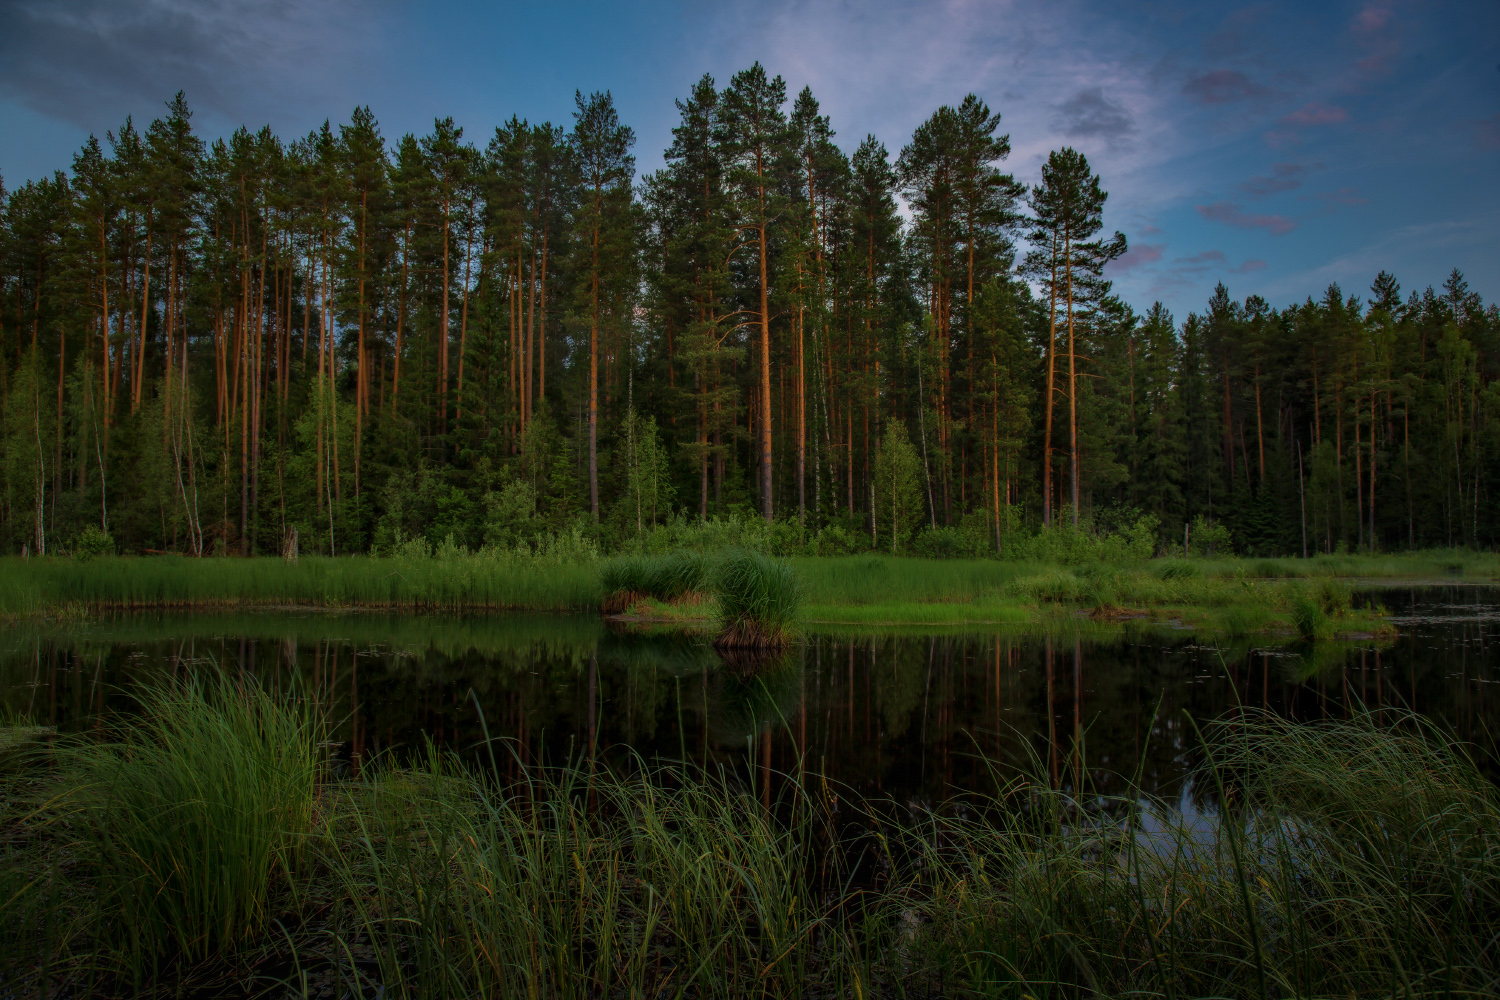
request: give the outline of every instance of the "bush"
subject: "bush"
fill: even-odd
[[[115,545],[112,536],[101,528],[94,525],[89,525],[80,534],[74,544],[74,556],[82,561],[105,555],[113,555],[115,551]]]
[[[913,550],[916,555],[928,558],[956,558],[975,556],[971,539],[958,529],[951,527],[928,528],[921,530],[913,545]]]

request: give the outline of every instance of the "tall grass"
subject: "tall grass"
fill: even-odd
[[[700,553],[684,550],[662,555],[623,556],[606,562],[600,570],[600,585],[605,595],[600,608],[607,613],[619,613],[627,610],[643,598],[650,597],[662,601],[672,601],[691,593],[701,593],[707,589],[712,570],[710,560]]]
[[[501,745],[483,768],[432,751],[415,767],[378,764],[339,780],[315,767],[316,733],[292,704],[184,689],[158,694],[143,722],[108,733],[104,746],[66,752],[47,806],[5,819],[0,886],[50,871],[59,892],[0,898],[0,993],[38,993],[39,971],[74,994],[87,992],[91,955],[103,953],[104,989],[132,983],[146,994],[204,987],[234,969],[305,995],[602,997],[653,996],[1493,996],[1500,985],[1493,913],[1500,912],[1500,795],[1460,750],[1413,718],[1385,728],[1369,717],[1309,727],[1247,712],[1209,726],[1201,737],[1197,812],[1132,794],[1113,801],[1048,785],[1044,767],[1007,777],[997,769],[997,790],[932,809],[858,802],[815,778],[802,783],[758,768],[743,779],[677,765],[609,770],[586,760],[518,767],[520,781],[501,783]],[[68,803],[87,803],[82,834],[66,835],[59,820],[80,817]],[[99,780],[128,774],[142,791]]]
[[[1217,814],[1186,819],[1161,803],[1120,801],[1116,820],[1082,814],[1071,795],[1013,784],[1000,820],[935,820],[920,845],[934,888],[928,904],[934,952],[992,990],[1168,996],[1491,996],[1500,984],[1500,962],[1491,915],[1500,911],[1500,800],[1470,762],[1411,719],[1406,733],[1377,728],[1368,718],[1311,728],[1253,714],[1211,727],[1202,781],[1222,794]]]
[[[109,741],[77,743],[64,753],[80,828],[79,861],[95,892],[99,923],[110,930],[99,939],[107,954],[141,977],[150,963],[175,955],[197,962],[255,939],[266,930],[273,900],[301,866],[312,824],[319,777],[319,719],[308,705],[278,698],[250,682],[241,687],[220,679],[171,683],[142,690],[142,721],[119,725]]]
[[[715,646],[720,648],[773,649],[783,647],[790,642],[797,624],[803,600],[803,588],[796,572],[788,562],[746,550],[739,550],[722,557],[714,569],[713,582],[718,628]]]
[[[301,605],[455,610],[481,608],[547,611],[578,610],[595,607],[600,597],[594,564],[484,550],[447,557],[304,557],[292,564],[278,558],[215,558],[106,556],[82,562],[64,558],[0,558],[0,615],[32,615],[71,605],[93,608],[157,609],[227,607],[250,605]]]

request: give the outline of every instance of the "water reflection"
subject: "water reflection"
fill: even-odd
[[[284,685],[293,679],[330,709],[345,759],[356,769],[377,754],[401,754],[429,739],[464,754],[478,754],[484,730],[512,741],[513,751],[496,757],[514,775],[517,762],[586,757],[625,767],[633,754],[645,760],[686,758],[738,772],[768,800],[775,782],[805,766],[864,793],[926,802],[991,785],[990,757],[1075,793],[1119,795],[1139,765],[1144,788],[1176,800],[1193,759],[1192,719],[1210,720],[1243,704],[1304,720],[1343,717],[1355,706],[1416,708],[1475,740],[1498,728],[1492,687],[1500,682],[1491,591],[1382,593],[1403,634],[1392,643],[1257,644],[1245,640],[1205,646],[1170,630],[908,634],[815,634],[780,657],[723,659],[700,637],[618,635],[585,618],[443,618],[274,614],[209,617],[139,616],[66,629],[12,628],[0,640],[0,698],[6,710],[71,730],[92,725],[112,711],[128,710],[133,682],[218,668]]]

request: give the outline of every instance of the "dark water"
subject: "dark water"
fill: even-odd
[[[1139,764],[1146,789],[1176,797],[1196,746],[1189,717],[1203,723],[1245,704],[1306,721],[1343,717],[1356,705],[1421,712],[1483,746],[1500,727],[1500,590],[1450,586],[1363,594],[1390,610],[1401,635],[1392,642],[1335,642],[1308,647],[1239,638],[1206,645],[1164,628],[1040,633],[1019,630],[814,634],[776,662],[726,663],[700,640],[615,634],[593,619],[572,617],[449,618],[311,613],[126,617],[71,627],[14,627],[0,635],[0,706],[71,731],[130,708],[133,683],[218,668],[284,684],[291,678],[330,707],[343,760],[356,769],[379,755],[408,753],[427,739],[485,762],[482,721],[523,760],[558,760],[593,749],[616,766],[628,766],[632,752],[647,760],[688,757],[750,774],[795,772],[798,760],[861,793],[927,801],[991,786],[989,758],[1074,787],[1080,779],[1102,794],[1118,793]],[[500,768],[515,770],[509,752],[499,754]]]

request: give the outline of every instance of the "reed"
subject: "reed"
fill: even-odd
[[[712,585],[716,604],[718,634],[714,641],[715,647],[730,649],[776,649],[787,645],[793,637],[803,602],[803,588],[797,573],[788,562],[747,550],[739,550],[722,557],[715,568]]]
[[[623,556],[606,562],[600,570],[600,585],[605,595],[601,603],[601,610],[607,614],[617,614],[626,611],[645,598],[670,602],[707,589],[711,573],[711,564],[707,556],[684,550],[662,555]]]
[[[594,563],[569,561],[502,551],[483,550],[444,557],[304,557],[293,564],[278,558],[216,558],[105,556],[81,562],[65,558],[0,558],[0,616],[37,615],[71,605],[92,609],[206,609],[261,605],[403,608],[417,610],[493,609],[559,611],[596,607],[600,596]]]

